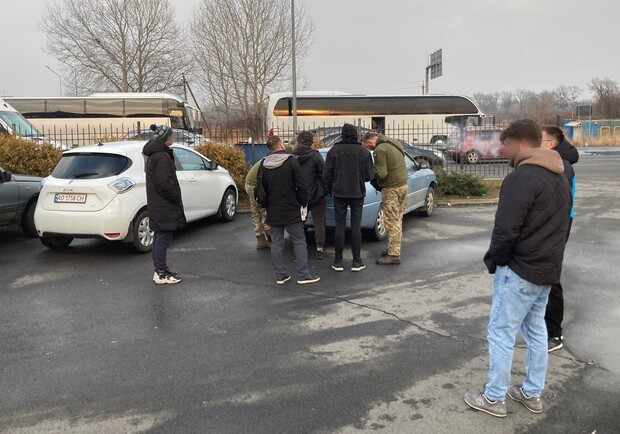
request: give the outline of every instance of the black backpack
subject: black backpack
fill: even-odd
[[[254,190],[254,198],[257,203],[260,207],[265,208],[268,206],[268,196],[263,184],[263,175],[264,167],[263,169],[264,158],[260,164],[257,176],[257,184]]]

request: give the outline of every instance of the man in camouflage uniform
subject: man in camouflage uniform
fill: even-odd
[[[271,249],[271,228],[266,222],[266,209],[259,206],[254,197],[254,192],[257,182],[258,172],[262,159],[251,168],[246,177],[245,190],[249,197],[253,227],[256,235],[257,243],[257,250]]]
[[[404,151],[401,143],[397,140],[373,133],[367,133],[362,140],[363,145],[374,152],[376,182],[382,190],[382,207],[385,225],[388,236],[388,248],[376,262],[380,265],[397,265],[401,263],[400,259],[402,235],[402,222],[407,200],[408,186],[407,187],[408,174],[404,157]]]

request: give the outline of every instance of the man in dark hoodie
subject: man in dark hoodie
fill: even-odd
[[[326,211],[326,207],[324,181],[324,159],[317,150],[312,149],[314,139],[314,135],[309,131],[303,131],[298,134],[296,142],[296,146],[293,153],[300,163],[303,178],[307,187],[308,210],[312,215],[316,247],[316,259],[324,259]]]
[[[297,270],[297,283],[301,285],[317,283],[321,278],[311,276],[308,266],[307,257],[307,248],[301,215],[301,208],[307,206],[307,188],[303,178],[299,162],[292,155],[287,152],[283,142],[278,136],[270,136],[267,142],[269,154],[264,160],[263,165],[259,169],[258,178],[264,188],[266,195],[267,222],[271,227],[272,242],[271,247],[271,255],[273,268],[276,275],[278,285],[283,285],[291,279],[284,261],[284,231],[288,232],[295,254]]]
[[[177,284],[182,280],[177,274],[170,271],[166,263],[167,250],[171,245],[173,237],[173,232],[185,226],[186,224],[180,186],[177,178],[173,151],[169,148],[173,143],[171,128],[163,125],[157,127],[153,126],[154,138],[143,147],[143,154],[147,157],[146,166],[146,178],[147,202],[150,228],[154,233],[152,248],[152,253],[155,269],[153,280],[156,284]]]
[[[365,267],[361,257],[361,222],[364,200],[366,192],[365,183],[371,181],[374,176],[374,166],[370,152],[362,146],[358,139],[358,132],[354,125],[345,123],[342,130],[341,140],[332,147],[327,154],[324,177],[326,192],[333,196],[336,223],[335,244],[335,258],[332,267],[335,271],[340,272],[344,270],[342,259],[344,246],[347,210],[351,209],[351,247],[353,256],[352,271],[362,271]]]
[[[570,212],[570,222],[567,234],[568,239],[572,225],[575,210],[576,178],[575,172],[572,166],[578,161],[579,157],[578,151],[565,138],[564,134],[561,129],[555,126],[542,126],[542,147],[555,150],[559,153],[563,160],[564,166],[564,174],[571,186],[573,203]],[[548,334],[548,351],[551,352],[563,348],[563,334],[562,327],[564,308],[563,289],[561,283],[551,284],[551,290],[546,310],[545,318]]]
[[[466,393],[465,402],[472,408],[499,417],[507,416],[505,394],[534,413],[542,413],[541,393],[544,387],[548,359],[547,334],[544,317],[551,284],[559,283],[568,227],[571,202],[570,186],[563,174],[564,166],[558,153],[548,149],[540,149],[542,133],[540,127],[532,120],[517,120],[501,133],[500,139],[506,148],[506,155],[513,170],[503,181],[489,250],[483,259],[490,273],[495,274],[492,304],[488,328],[489,358],[488,380],[482,393]],[[526,362],[526,378],[521,386],[510,386],[510,375],[516,335],[519,330],[527,345]]]

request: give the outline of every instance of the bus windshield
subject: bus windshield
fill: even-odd
[[[42,137],[43,135],[40,131],[26,120],[22,115],[17,112],[9,111],[0,111],[0,119],[10,127],[13,128],[14,132],[18,135],[24,137]]]

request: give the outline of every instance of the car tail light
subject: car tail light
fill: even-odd
[[[104,235],[108,238],[116,238],[120,237],[120,233],[104,233]]]
[[[135,182],[129,178],[123,177],[107,185],[109,188],[118,194],[124,193],[128,191],[135,186]]]

